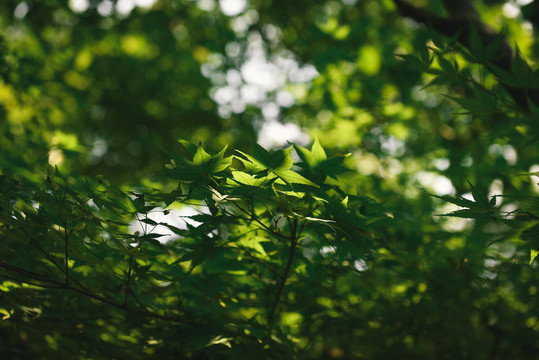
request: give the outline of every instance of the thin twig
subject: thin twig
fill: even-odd
[[[254,255],[245,247],[237,245],[240,249],[244,250],[248,255],[263,266],[274,275],[279,276],[279,273],[273,268],[265,261],[259,258]]]
[[[20,283],[22,283],[41,288],[48,289],[56,289],[65,288],[65,286],[64,285],[60,286],[54,285],[48,285],[40,284],[33,282],[25,280],[22,280],[8,275],[2,274],[0,276],[7,279]]]
[[[254,221],[262,227],[261,230],[263,230],[275,236],[283,238],[287,240],[289,239],[289,237],[273,230],[257,218],[255,217],[254,208],[252,201],[251,202],[251,206],[252,212],[250,212],[246,210],[240,206],[235,202],[232,203],[238,208],[238,209],[250,217],[246,220],[249,221]]]
[[[286,266],[279,283],[279,286],[268,317],[268,322],[270,325],[273,321],[276,309],[280,300],[281,296],[289,274],[293,260],[293,258],[297,244],[297,239],[298,235],[297,232],[298,220],[295,218],[291,227],[290,247],[289,254]]]
[[[130,291],[129,292],[135,301],[139,305],[141,309],[147,313],[151,313],[151,312],[138,298],[134,292],[132,288],[128,290]]]
[[[68,240],[70,236],[70,233],[68,233],[67,228],[67,221],[64,221],[63,226],[64,224],[64,228],[65,256],[65,281],[66,285],[69,285],[69,270],[68,261],[69,257],[68,246]]]
[[[35,280],[55,285],[55,287],[39,284],[31,283],[26,280],[18,280],[22,283],[26,283],[43,288],[54,289],[67,289],[86,296],[92,299],[100,302],[134,314],[142,315],[157,319],[181,323],[186,325],[199,326],[204,324],[189,321],[176,316],[171,316],[163,315],[148,311],[146,308],[138,309],[134,308],[130,308],[114,301],[108,299],[100,295],[94,294],[89,291],[68,285],[62,282],[50,279],[4,262],[0,262],[0,267],[6,269],[4,270],[12,271]]]
[[[87,290],[85,286],[83,285],[70,274],[66,271],[66,269],[61,266],[55,261],[53,257],[48,254],[39,244],[34,238],[27,233],[24,229],[20,228],[20,229],[32,242],[45,256],[50,262],[54,265],[63,273],[65,273],[68,278],[82,289]]]
[[[127,277],[126,283],[126,287],[125,292],[123,306],[126,307],[127,305],[128,295],[130,290],[129,288],[130,284],[130,280],[133,266],[133,255],[130,255],[130,259]]]

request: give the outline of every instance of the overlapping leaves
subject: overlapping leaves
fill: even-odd
[[[464,208],[464,209],[455,210],[443,216],[449,216],[473,219],[482,219],[488,216],[495,214],[494,207],[496,204],[496,197],[494,196],[489,199],[485,194],[468,182],[470,186],[473,199],[473,201],[458,195],[454,196],[443,195],[445,196],[432,195],[447,202],[448,202]]]

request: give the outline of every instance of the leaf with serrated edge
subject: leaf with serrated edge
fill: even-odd
[[[475,210],[464,209],[462,210],[457,210],[447,214],[441,215],[442,216],[456,217],[472,219],[479,219],[484,217],[489,214],[488,213],[487,211]]]
[[[316,163],[312,154],[309,150],[303,147],[297,145],[293,145],[300,159],[305,163],[311,168],[315,167],[315,163]]]
[[[477,207],[477,204],[474,202],[464,198],[460,196],[452,197],[446,195],[442,196],[434,195],[430,195],[439,198],[445,201],[462,207],[475,208]]]
[[[256,171],[262,171],[268,169],[268,166],[267,166],[252,156],[245,153],[239,150],[235,150],[246,158],[238,157],[240,156],[235,156],[235,158],[242,162],[248,169]]]
[[[211,158],[211,156],[204,150],[202,146],[199,146],[193,158],[193,164],[199,166],[203,164],[208,162]]]
[[[234,180],[235,180],[239,183],[250,186],[261,187],[267,180],[268,179],[264,177],[262,178],[255,178],[254,176],[244,172],[240,171],[232,171],[232,175]]]
[[[470,184],[472,195],[477,204],[481,206],[482,207],[488,208],[489,206],[489,202],[488,197],[481,192],[476,188],[474,187],[470,181],[468,181],[469,186]]]
[[[279,190],[276,192],[286,195],[299,198],[303,198],[305,195],[305,193],[304,192],[288,191],[283,191]]]
[[[528,67],[519,50],[517,46],[515,57],[514,55],[513,61],[511,65],[511,72],[515,78],[517,82],[521,85],[525,85],[528,80],[529,72]]]
[[[539,251],[532,249],[530,251],[530,258],[529,265],[531,265],[536,257],[537,257],[538,254],[539,256]]]
[[[292,156],[292,152],[293,148],[291,145],[289,148],[279,151],[275,152],[271,155],[273,167],[272,168],[276,170],[286,170],[291,168],[294,162]]]
[[[289,183],[300,184],[308,185],[312,186],[319,187],[319,186],[297,173],[291,170],[277,170],[273,172],[276,174],[274,175],[276,175],[284,181]]]
[[[258,144],[257,143],[253,143],[252,145],[253,157],[268,168],[272,168],[274,165],[272,161],[271,155],[268,151]]]
[[[317,137],[315,137],[315,140],[312,146],[311,151],[314,160],[316,164],[317,164],[327,159],[327,156]]]
[[[178,139],[178,143],[179,141],[184,147],[187,151],[193,155],[195,154],[197,150],[197,146],[191,142],[183,139]]]

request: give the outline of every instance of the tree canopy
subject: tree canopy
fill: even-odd
[[[539,323],[537,256],[539,249],[539,43],[535,37],[539,22],[539,3],[532,0],[489,1],[411,0],[274,1],[246,0],[9,0],[0,2],[0,328],[3,359],[119,359],[388,359],[529,359],[537,356]]]

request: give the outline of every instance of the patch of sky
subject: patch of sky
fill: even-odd
[[[225,55],[237,65],[233,68],[223,69],[223,64],[231,62],[224,60],[224,55],[216,55],[201,67],[202,74],[211,80],[214,86],[209,94],[219,106],[219,115],[226,118],[236,113],[243,113],[248,106],[253,106],[259,109],[261,114],[258,124],[258,140],[262,146],[273,148],[284,146],[288,141],[304,145],[309,142],[309,138],[297,124],[282,118],[282,108],[289,108],[295,104],[295,97],[287,88],[288,84],[300,83],[304,84],[309,82],[319,74],[312,65],[300,65],[291,52],[285,50],[281,50],[269,53],[267,41],[278,41],[281,35],[280,29],[272,25],[266,25],[263,29],[264,37],[258,32],[251,32],[245,38],[245,43],[232,42],[226,45]],[[244,21],[258,21],[257,16],[248,16],[249,10],[239,17],[250,17]],[[220,7],[227,6],[220,3]]]
[[[202,224],[190,218],[192,216],[202,213],[209,214],[209,209],[202,207],[184,206],[179,209],[169,209],[166,214],[164,208],[156,208],[147,215],[147,218],[156,222],[157,223],[166,223],[180,229],[187,229],[187,223],[195,227]],[[152,226],[135,219],[129,224],[129,232],[135,234],[137,231],[141,234],[154,233],[164,235],[157,239],[162,243],[166,243],[179,238],[180,237],[167,227],[163,225]],[[140,217],[142,220],[144,217]]]

